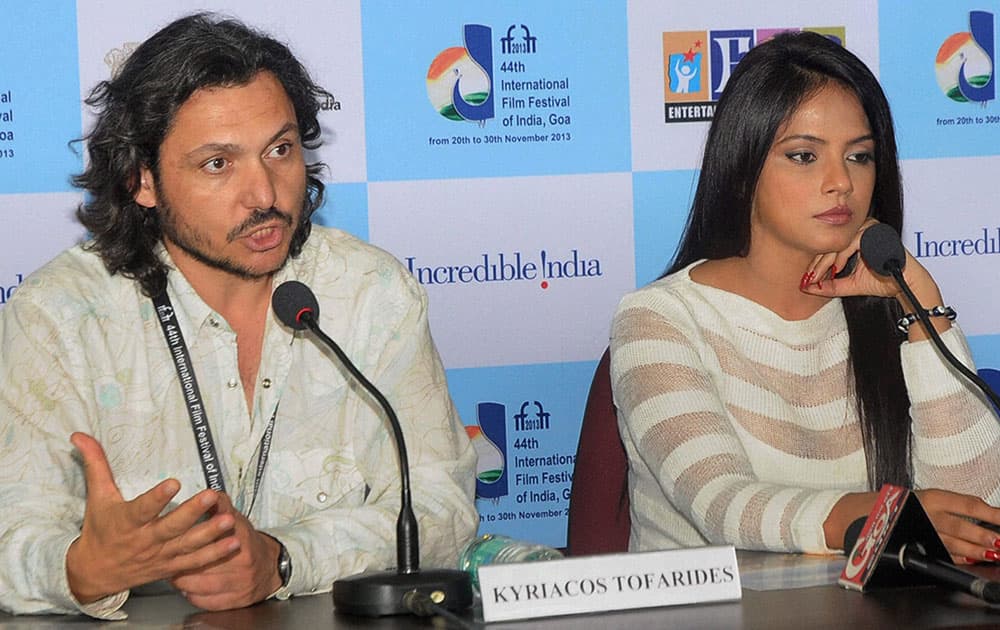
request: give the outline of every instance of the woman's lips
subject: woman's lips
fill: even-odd
[[[853,212],[849,207],[843,206],[837,206],[813,217],[820,221],[832,225],[844,225],[851,222],[853,218]]]

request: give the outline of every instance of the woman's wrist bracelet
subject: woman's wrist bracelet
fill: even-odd
[[[956,310],[949,306],[945,306],[939,305],[924,311],[930,317],[945,317],[949,320],[955,320],[957,316]],[[903,335],[908,335],[910,326],[920,318],[914,313],[908,313],[897,321],[897,328]]]

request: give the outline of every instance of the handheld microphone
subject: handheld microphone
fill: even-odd
[[[1000,603],[1000,583],[979,576],[937,559],[928,557],[920,544],[914,541],[910,541],[900,546],[898,553],[884,552],[878,562],[895,561],[905,571],[911,571],[928,577],[936,583],[963,591],[992,604]],[[852,522],[845,532],[844,545],[845,550],[853,549],[867,518],[861,517]]]
[[[930,321],[926,311],[905,281],[902,271],[905,266],[906,253],[899,236],[893,228],[886,224],[878,223],[866,229],[862,235],[860,243],[861,255],[868,267],[877,274],[893,278],[914,307],[917,317],[937,348],[950,364],[980,389],[992,403],[996,409],[1000,410],[1000,398],[985,381],[959,361],[947,347]]]
[[[464,610],[472,605],[471,577],[464,571],[447,569],[420,570],[418,524],[412,508],[408,460],[402,428],[394,411],[386,398],[356,367],[337,344],[321,330],[318,324],[319,306],[315,296],[305,284],[294,280],[284,282],[275,289],[272,298],[272,308],[280,321],[294,330],[309,330],[329,348],[347,370],[381,406],[390,425],[397,447],[401,486],[401,505],[397,523],[397,571],[367,572],[333,582],[333,598],[336,609],[341,612],[371,617],[408,613],[422,614],[423,610],[413,604],[426,597],[439,606],[452,610]],[[406,595],[414,591],[422,597]]]

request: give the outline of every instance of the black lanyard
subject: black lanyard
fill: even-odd
[[[176,319],[169,296],[165,290],[152,299],[171,357],[174,362],[193,431],[198,447],[200,461],[208,488],[220,492],[226,492],[221,466],[195,375],[189,352]],[[276,406],[261,439],[260,450],[250,505],[246,512],[247,517],[253,508],[268,459],[277,410]]]

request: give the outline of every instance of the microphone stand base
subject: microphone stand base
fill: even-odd
[[[462,611],[472,606],[473,596],[470,575],[464,571],[445,569],[433,569],[406,574],[392,571],[368,572],[337,580],[333,583],[332,594],[336,612],[369,617],[415,613],[404,602],[404,594],[415,590],[427,596],[440,606],[452,611]]]

